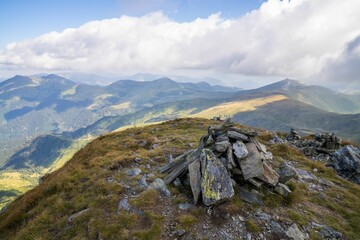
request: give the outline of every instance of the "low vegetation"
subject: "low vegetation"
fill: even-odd
[[[173,197],[169,199],[161,196],[156,190],[146,190],[136,197],[129,196],[129,203],[136,211],[118,210],[119,201],[127,194],[126,185],[130,185],[136,190],[136,185],[131,185],[135,181],[139,180],[138,176],[131,178],[126,174],[126,169],[133,165],[136,158],[143,173],[148,173],[147,163],[153,169],[163,166],[171,153],[175,157],[196,146],[200,137],[206,133],[208,125],[215,124],[212,120],[194,119],[180,119],[149,126],[132,128],[99,137],[88,144],[75,154],[63,167],[44,177],[41,184],[15,200],[0,217],[0,236],[4,239],[96,239],[127,239],[135,237],[141,239],[162,239],[170,216],[163,214],[165,206],[173,206],[169,211],[173,213],[173,217],[180,227],[188,232],[201,230],[207,216],[206,209],[202,206],[196,206],[185,212],[178,209],[177,204],[192,201],[188,188],[180,189],[170,186]],[[330,169],[308,159],[300,152],[288,145],[280,144],[267,146],[275,157],[274,168],[280,166],[281,162],[291,160],[297,167],[310,171],[317,167],[316,176],[333,182],[334,186],[328,187],[321,193],[312,190],[305,184],[293,179],[287,183],[292,192],[289,196],[284,197],[268,193],[264,198],[265,206],[260,210],[295,223],[300,227],[306,226],[312,221],[327,225],[342,233],[349,239],[360,239],[360,204],[358,197],[360,187],[339,177]],[[240,199],[236,190],[235,197],[214,209],[214,216],[242,215],[245,219],[244,223],[247,231],[257,234],[262,230],[261,222],[248,216],[248,213],[254,213],[260,208],[244,202]],[[67,220],[72,215],[86,209],[90,209],[72,221]],[[148,179],[150,181],[162,175],[155,171],[155,175]],[[267,143],[269,136],[260,136],[262,142]],[[316,240],[317,232],[309,232],[312,237]],[[220,218],[217,224],[221,225],[223,221]]]

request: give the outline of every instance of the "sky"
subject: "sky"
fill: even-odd
[[[0,0],[0,77],[9,77],[17,74],[56,73],[69,72],[93,74],[109,77],[130,75],[142,72],[166,75],[181,75],[193,77],[205,77],[220,78],[224,84],[248,87],[258,84],[262,85],[284,78],[288,78],[340,88],[360,89],[360,25],[360,0],[339,1],[335,0],[270,0],[266,1],[254,0],[122,0],[31,0]]]

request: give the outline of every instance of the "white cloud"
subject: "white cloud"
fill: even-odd
[[[168,18],[164,14],[157,12],[137,18],[125,16],[118,18],[90,22],[74,29],[67,29],[61,32],[51,32],[34,39],[9,44],[0,53],[0,70],[16,72],[22,70],[51,71],[75,71],[114,74],[136,72],[158,72],[163,73],[181,70],[197,70],[222,73],[232,73],[250,75],[279,76],[299,78],[307,78],[321,75],[323,77],[329,74],[329,66],[335,65],[345,71],[344,76],[349,76],[348,72],[354,71],[354,58],[359,62],[360,51],[352,49],[350,55],[348,46],[360,36],[359,16],[360,1],[356,0],[339,1],[335,0],[293,0],[289,1],[269,0],[259,8],[238,19],[223,19],[220,14],[212,15],[205,19],[199,19],[185,23],[179,23]],[[348,63],[344,69],[341,63]]]

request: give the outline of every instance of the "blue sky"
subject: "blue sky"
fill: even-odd
[[[182,75],[193,77],[212,77],[219,78],[228,84],[247,84],[250,79],[266,83],[275,79],[291,78],[311,82],[343,85],[347,83],[360,89],[360,27],[360,0],[341,1],[337,0],[195,0],[48,0],[0,0],[0,78],[9,77],[18,74],[26,75],[40,73],[84,73],[112,77],[132,75],[141,72],[158,74],[163,76]]]
[[[223,17],[230,18],[237,18],[254,9],[258,8],[261,4],[261,0],[157,0],[0,0],[0,49],[9,43],[35,37],[48,32],[55,31],[61,31],[66,28],[77,27],[89,21],[120,17],[124,15],[134,16],[138,17],[154,11],[162,11],[171,18],[179,22],[191,21],[197,18],[205,18],[214,13],[221,12]]]

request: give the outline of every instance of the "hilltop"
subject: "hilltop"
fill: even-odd
[[[287,197],[264,192],[264,206],[258,206],[245,202],[239,198],[239,190],[235,188],[235,197],[210,209],[202,205],[193,205],[190,187],[184,183],[176,186],[168,185],[170,196],[151,189],[145,190],[155,179],[166,177],[157,170],[166,164],[169,158],[174,158],[196,147],[201,136],[207,133],[209,126],[218,122],[195,118],[174,120],[145,127],[136,127],[102,136],[95,139],[78,152],[60,169],[42,178],[41,184],[23,195],[10,204],[0,216],[0,234],[5,239],[127,239],[135,237],[142,239],[172,239],[178,237],[185,239],[204,238],[230,238],[251,236],[255,238],[262,236],[268,239],[277,239],[290,229],[296,233],[300,231],[312,239],[320,239],[327,234],[340,234],[346,239],[359,239],[360,235],[358,224],[360,217],[360,207],[357,194],[360,190],[359,186],[336,175],[332,169],[326,167],[320,162],[315,162],[305,157],[302,152],[287,144],[274,144],[269,142],[273,135],[265,130],[257,129],[258,139],[274,156],[272,167],[276,170],[285,162],[302,174],[290,180],[287,185],[293,192]],[[128,206],[123,200],[128,199]],[[241,128],[250,129],[243,126],[237,125]]]

